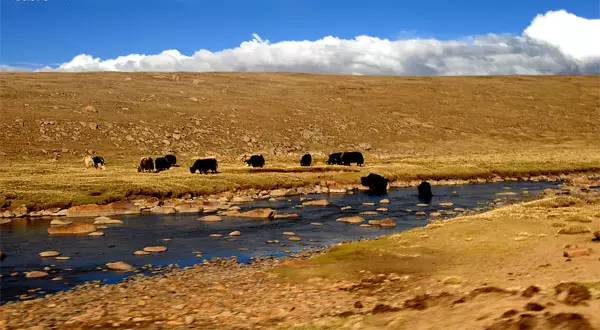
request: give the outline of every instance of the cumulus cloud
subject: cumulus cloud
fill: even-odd
[[[521,36],[491,34],[455,40],[417,39],[392,40],[369,36],[358,36],[352,39],[343,39],[331,36],[312,41],[284,41],[272,43],[255,34],[251,40],[242,43],[238,47],[215,52],[202,49],[190,55],[186,55],[173,48],[154,55],[132,54],[104,60],[88,54],[77,55],[70,61],[54,68],[45,68],[45,70],[67,71],[185,71],[295,72],[382,75],[490,75],[513,74],[567,74],[600,73],[600,50],[596,38],[600,33],[599,20],[581,18],[562,10],[538,15]]]

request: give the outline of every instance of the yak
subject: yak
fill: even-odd
[[[418,199],[422,201],[428,203],[431,201],[433,195],[430,183],[426,182],[427,181],[422,181],[417,188],[418,190]]]
[[[388,179],[378,174],[370,173],[369,175],[361,178],[361,185],[369,187],[369,193],[376,194],[383,194],[387,193]]]
[[[307,153],[301,157],[300,164],[302,166],[311,166],[312,161],[312,157],[311,154]]]
[[[84,163],[86,168],[100,168],[104,169],[105,163],[105,161],[103,157],[96,155],[92,156],[86,156],[84,159]]]
[[[199,172],[205,174],[207,174],[209,170],[213,173],[217,173],[217,165],[218,167],[217,160],[214,158],[207,158],[203,159],[196,159],[193,164],[190,168],[190,173],[194,173]]]
[[[342,154],[341,152],[338,152],[330,154],[328,159],[326,162],[326,164],[331,165],[341,165],[341,158]]]
[[[254,167],[263,167],[265,163],[265,159],[264,159],[263,155],[259,154],[255,155],[252,155],[248,158],[245,157],[243,161],[249,166]]]
[[[172,154],[169,154],[164,156],[164,157],[169,163],[169,167],[174,167],[178,166],[177,164],[177,160],[176,156]]]
[[[160,172],[166,170],[170,168],[170,164],[168,160],[164,157],[157,157],[154,161],[155,172]]]
[[[153,172],[154,170],[154,160],[150,157],[143,157],[140,159],[140,163],[138,166],[138,172]]]
[[[364,160],[363,156],[361,152],[354,151],[352,152],[346,152],[342,153],[340,161],[342,165],[350,166],[352,163],[356,163],[358,166],[362,166],[364,164]]]

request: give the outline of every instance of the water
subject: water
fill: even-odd
[[[67,289],[87,281],[97,280],[107,283],[115,283],[135,273],[122,273],[104,270],[105,263],[121,260],[138,267],[148,264],[158,267],[176,264],[181,267],[200,263],[205,259],[236,256],[240,262],[249,262],[252,257],[272,256],[280,257],[309,248],[325,247],[343,241],[375,237],[426,225],[429,216],[415,216],[416,211],[430,212],[455,208],[475,209],[490,208],[494,202],[515,201],[532,198],[545,188],[554,187],[557,183],[531,182],[514,182],[450,186],[433,186],[435,196],[428,207],[419,207],[415,188],[392,189],[386,196],[371,196],[365,193],[320,195],[311,195],[310,198],[327,198],[332,205],[325,207],[309,206],[299,209],[300,197],[296,196],[272,202],[264,200],[240,205],[245,210],[260,207],[269,207],[281,212],[294,212],[300,215],[300,219],[286,220],[257,220],[226,218],[222,222],[207,223],[196,220],[199,215],[154,215],[114,216],[124,221],[124,225],[112,225],[104,230],[105,236],[98,237],[78,236],[49,236],[46,230],[51,219],[20,219],[0,227],[0,249],[8,254],[1,264],[1,303],[17,299],[24,294],[33,297]],[[390,210],[375,216],[362,215],[366,220],[393,217],[398,225],[394,228],[362,227],[334,221],[341,216],[356,215],[363,211],[374,210],[379,207],[385,207]],[[168,252],[134,257],[133,252],[153,245],[164,245],[168,247]],[[46,250],[56,250],[72,259],[65,261],[39,257],[38,253]],[[38,279],[25,279],[23,272],[43,269],[50,266],[49,277]],[[291,242],[283,235],[283,231],[292,231],[303,239],[298,242]],[[441,208],[438,203],[448,201],[455,203],[451,208]],[[228,233],[237,229],[243,234],[238,237],[227,237]],[[340,212],[340,206],[352,205],[352,210]],[[380,205],[379,200],[385,197],[392,203]],[[213,238],[208,235],[215,233],[223,234],[223,238]],[[266,240],[280,240],[279,244],[267,244]],[[311,222],[321,222],[323,226],[314,226]],[[197,257],[195,251],[201,251],[203,256]],[[373,206],[363,205],[373,201]],[[17,271],[18,276],[10,276]],[[59,280],[51,280],[57,277],[63,278]]]

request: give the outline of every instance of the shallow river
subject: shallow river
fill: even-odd
[[[555,187],[558,183],[538,182],[514,182],[433,187],[434,196],[428,207],[417,206],[416,188],[393,189],[385,196],[371,196],[365,193],[320,195],[304,196],[312,199],[327,198],[332,205],[297,207],[301,204],[300,195],[275,201],[262,200],[240,205],[243,210],[259,207],[269,207],[281,212],[294,212],[300,215],[300,219],[288,220],[249,220],[224,217],[224,222],[208,223],[198,221],[198,215],[153,215],[113,216],[124,221],[123,225],[112,225],[105,229],[105,236],[96,237],[80,236],[49,236],[46,231],[51,219],[19,219],[0,227],[0,249],[8,255],[1,263],[1,302],[18,299],[21,294],[32,297],[67,289],[86,281],[99,280],[108,283],[117,282],[134,273],[122,273],[105,270],[104,263],[122,260],[138,267],[149,264],[158,267],[175,264],[181,267],[200,263],[205,259],[236,256],[240,262],[249,262],[253,256],[283,256],[309,248],[325,247],[341,241],[375,237],[426,225],[429,219],[429,212],[459,208],[481,211],[490,208],[496,203],[510,202],[533,198],[545,188]],[[373,216],[362,215],[366,220],[390,217],[395,219],[397,224],[395,228],[362,227],[334,221],[341,216],[357,215],[361,212],[374,210],[381,206],[390,209]],[[154,245],[168,246],[168,252],[135,257],[132,252]],[[49,267],[50,276],[39,279],[26,279],[23,272]],[[46,250],[56,250],[72,259],[64,261],[39,257],[38,253]],[[290,242],[283,233],[290,230],[303,239],[298,242]],[[439,202],[453,202],[453,206],[449,208],[440,207]],[[239,230],[242,236],[226,237],[233,230]],[[378,204],[382,198],[388,198],[391,204]],[[416,211],[425,211],[428,216],[416,216]],[[341,211],[339,207],[351,205],[351,210]],[[209,237],[214,233],[223,234],[221,238]],[[281,243],[265,243],[269,240],[277,240]],[[449,214],[442,217],[449,218],[453,216]],[[362,203],[376,203],[368,206]],[[314,225],[315,221],[323,225]]]

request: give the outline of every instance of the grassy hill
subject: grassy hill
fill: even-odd
[[[600,169],[600,81],[598,76],[438,77],[377,77],[263,73],[0,73],[0,187],[0,208],[25,203],[33,205],[73,204],[110,201],[141,192],[178,196],[190,191],[201,194],[248,188],[262,189],[308,185],[330,180],[355,184],[360,176],[372,170],[398,180],[457,177],[461,178],[537,174]],[[164,154],[174,152],[184,166],[195,156],[218,156],[222,175],[192,178],[184,167],[156,175],[136,174],[135,169],[140,156]],[[342,171],[322,166],[307,172],[300,172],[289,165],[296,165],[302,153],[311,152],[321,166],[328,152],[359,149],[365,153],[367,167]],[[267,157],[267,172],[251,172],[240,168],[242,154],[261,152]],[[108,160],[108,171],[83,171],[81,158],[93,150]]]

